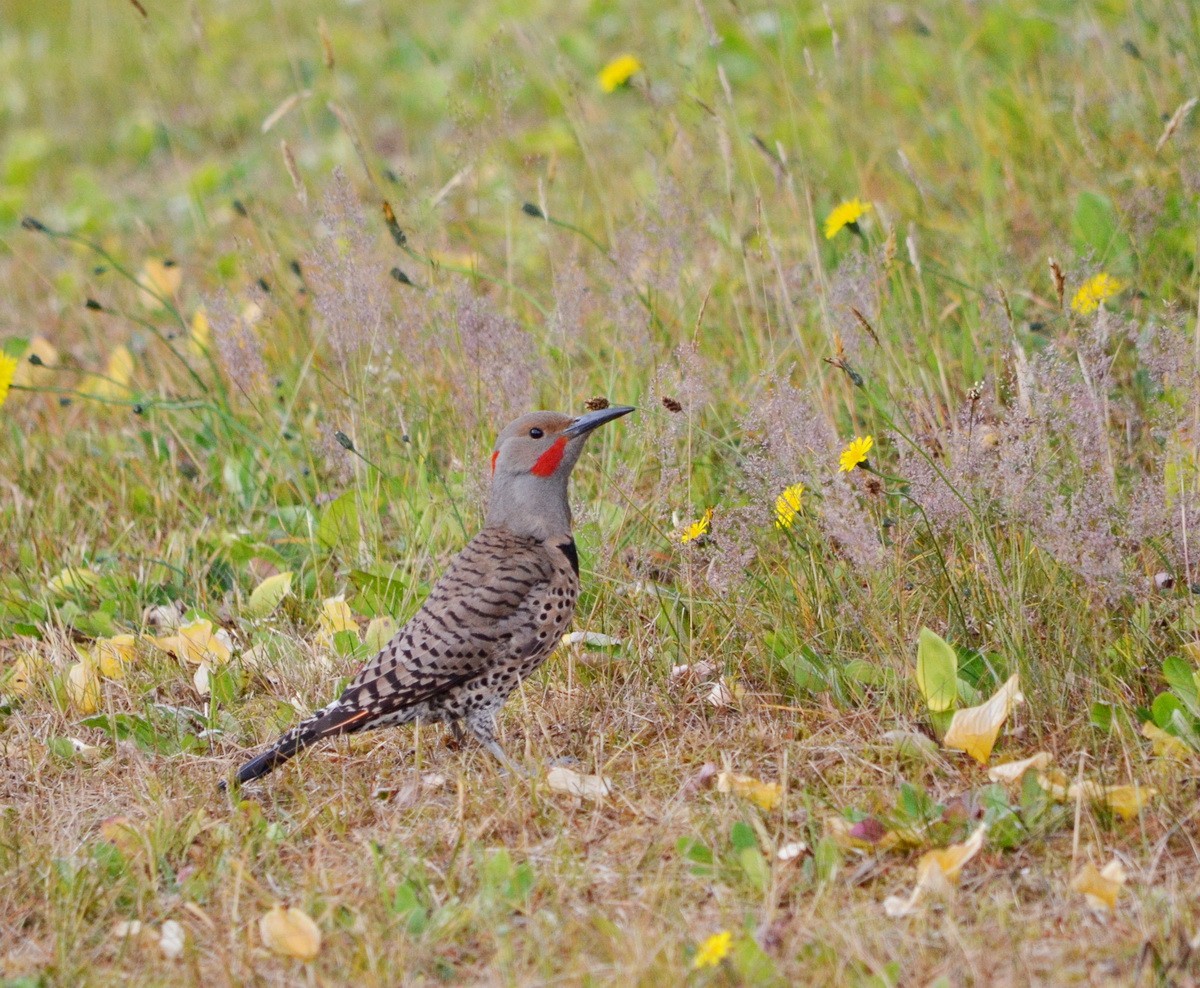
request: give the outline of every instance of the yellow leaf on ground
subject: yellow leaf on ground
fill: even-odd
[[[83,715],[91,715],[98,710],[101,700],[101,684],[91,661],[86,659],[72,665],[69,670],[66,685],[68,698],[73,706]]]
[[[352,612],[345,600],[344,594],[323,600],[321,611],[319,615],[319,629],[318,640],[327,645],[331,645],[335,634],[346,631],[353,632],[357,638],[358,629]]]
[[[134,368],[134,359],[129,350],[123,345],[118,345],[109,356],[103,376],[91,374],[83,383],[80,389],[83,394],[104,399],[115,399],[127,396]]]
[[[1094,783],[1084,783],[1082,787],[1077,784],[1071,787],[1069,794],[1074,798],[1081,788],[1086,798],[1093,802],[1105,806],[1125,820],[1131,819],[1137,816],[1148,802],[1158,794],[1158,789],[1134,785],[1113,786],[1101,787]]]
[[[396,621],[392,617],[385,615],[371,619],[364,634],[363,640],[369,651],[377,653],[383,649],[395,634],[398,626]]]
[[[1194,755],[1193,750],[1179,738],[1169,733],[1148,720],[1142,727],[1141,732],[1142,736],[1150,740],[1153,753],[1162,758],[1178,761],[1189,761]]]
[[[929,895],[946,896],[957,881],[964,865],[977,855],[982,848],[987,825],[981,824],[971,836],[963,843],[928,852],[918,861],[916,885],[909,897],[889,896],[883,903],[884,912],[895,919],[915,912],[921,900]]]
[[[14,662],[0,674],[0,688],[10,696],[19,698],[29,695],[45,669],[45,663],[37,656],[32,653],[24,653],[17,656]]]
[[[290,591],[293,578],[292,572],[286,571],[267,577],[253,590],[247,602],[245,613],[252,618],[263,618],[272,613]]]
[[[944,747],[964,751],[983,765],[987,763],[1001,727],[1014,706],[1024,700],[1019,690],[1019,676],[1015,673],[987,702],[979,706],[961,709],[955,712],[943,740]]]
[[[17,366],[11,384],[23,386],[39,386],[51,383],[54,372],[50,369],[57,365],[59,357],[56,348],[42,336],[33,336],[30,341]],[[36,358],[38,363],[31,362],[31,358]]]
[[[133,634],[121,634],[108,638],[101,638],[96,640],[91,650],[90,657],[101,675],[109,679],[118,680],[124,678],[124,666],[134,661],[136,638]]]
[[[190,325],[188,348],[193,355],[201,357],[209,350],[211,336],[211,328],[205,309],[201,306],[193,315]]]
[[[175,635],[154,639],[157,645],[185,662],[198,665],[202,663],[218,666],[228,662],[232,654],[232,641],[226,629],[214,629],[212,622],[207,619],[198,619],[178,628]]]
[[[316,923],[304,912],[298,908],[277,904],[259,919],[259,931],[263,944],[276,955],[311,961],[319,955],[321,944],[321,932]]]
[[[1043,790],[1053,799],[1060,802],[1066,801],[1069,797],[1068,783],[1066,775],[1059,769],[1049,769],[1038,772],[1038,781]]]
[[[733,793],[754,803],[764,810],[770,811],[777,807],[782,797],[782,788],[778,783],[762,781],[750,776],[727,772],[722,772],[718,775],[717,784],[718,791],[725,793]]]
[[[612,790],[611,783],[601,776],[580,774],[564,766],[554,766],[547,774],[547,783],[551,789],[577,796],[598,800],[602,799],[610,794]]]
[[[1052,756],[1047,752],[1040,752],[1023,760],[1003,763],[992,767],[988,771],[988,779],[994,782],[1019,782],[1027,771],[1044,769],[1049,766]]]
[[[1073,879],[1071,885],[1072,890],[1082,893],[1092,908],[1101,911],[1114,912],[1120,891],[1126,880],[1126,874],[1123,866],[1119,860],[1115,858],[1099,871],[1092,863],[1088,862]]]
[[[82,567],[66,567],[47,582],[47,589],[57,597],[64,597],[76,592],[85,592],[95,586],[100,581],[100,575],[93,570]]]
[[[142,288],[141,299],[149,308],[156,308],[162,305],[159,296],[170,301],[181,286],[182,272],[178,265],[171,262],[148,257],[137,280]]]

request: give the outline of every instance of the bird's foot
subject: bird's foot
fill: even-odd
[[[512,761],[501,747],[497,741],[491,740],[484,743],[484,747],[494,756],[505,770],[511,774],[522,778],[529,779],[533,777],[533,773]]]

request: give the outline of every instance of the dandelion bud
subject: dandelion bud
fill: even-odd
[[[103,305],[94,299],[88,298],[85,303],[85,307],[90,310],[97,311],[103,311]]]
[[[49,232],[46,226],[32,216],[26,216],[21,220],[21,225],[24,229],[35,232]]]
[[[538,219],[546,219],[545,215],[538,206],[530,202],[525,202],[522,207],[522,210],[525,214]]]
[[[335,438],[341,446],[347,450],[352,452],[356,451],[352,439],[340,430],[335,432]]]

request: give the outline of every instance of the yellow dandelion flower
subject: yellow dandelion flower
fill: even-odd
[[[626,85],[633,76],[642,71],[642,65],[634,56],[627,54],[614,59],[604,66],[598,75],[598,81],[601,89],[606,93],[611,93],[622,86]]]
[[[839,461],[839,472],[850,472],[858,466],[867,462],[867,456],[873,445],[873,437],[869,436],[863,437],[855,437],[840,454]]]
[[[805,490],[804,484],[796,483],[785,489],[777,498],[775,503],[776,527],[786,529],[791,527],[802,506],[802,496]]]
[[[714,509],[710,507],[706,510],[701,518],[687,526],[680,535],[680,542],[685,543],[697,540],[708,532],[713,515]]]
[[[1080,314],[1087,314],[1096,310],[1103,302],[1119,293],[1126,287],[1124,283],[1106,273],[1102,272],[1095,275],[1082,284],[1073,297],[1070,305],[1071,309]]]
[[[732,935],[730,931],[722,931],[706,939],[698,949],[692,965],[694,969],[701,969],[707,967],[716,967],[730,952],[732,940]]]
[[[18,368],[18,362],[16,358],[0,352],[0,407],[4,404],[11,384]]]
[[[831,239],[845,227],[856,224],[858,220],[874,207],[869,203],[864,203],[858,197],[838,204],[827,216],[825,222],[825,235],[827,239]]]

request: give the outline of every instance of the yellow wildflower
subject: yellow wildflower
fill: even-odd
[[[626,85],[633,76],[642,71],[642,65],[633,55],[625,54],[611,61],[603,67],[598,76],[598,81],[601,89],[606,93],[611,93],[622,86]]]
[[[708,532],[713,515],[714,509],[710,507],[706,510],[701,518],[687,526],[680,535],[680,541],[683,543],[694,541],[700,538]]]
[[[10,387],[18,366],[17,359],[6,354],[0,352],[0,407],[5,403]]]
[[[715,967],[730,953],[732,938],[731,931],[723,931],[707,938],[700,946],[693,961],[693,968]]]
[[[1106,273],[1100,272],[1083,283],[1072,298],[1071,309],[1081,314],[1087,314],[1096,310],[1101,303],[1121,292],[1125,287],[1124,283]]]
[[[855,225],[860,218],[873,208],[870,203],[864,203],[858,197],[838,204],[827,216],[825,222],[825,235],[827,239],[831,239],[845,227]]]
[[[783,529],[791,527],[802,506],[802,496],[805,490],[804,483],[796,483],[785,489],[777,498],[775,503],[776,521],[776,527]]]
[[[873,446],[873,437],[869,436],[863,437],[855,437],[840,454],[839,461],[839,472],[850,472],[858,466],[867,462],[867,455]]]

